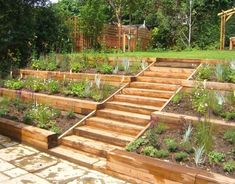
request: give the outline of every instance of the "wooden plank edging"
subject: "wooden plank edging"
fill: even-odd
[[[21,123],[7,119],[3,118],[0,118],[0,133],[3,135],[8,136],[12,138],[22,142],[40,149],[46,150],[56,146],[57,144],[57,140],[58,136],[57,134],[47,130],[42,129],[32,126]]]
[[[181,184],[179,183],[188,184],[231,184],[235,183],[235,179],[218,174],[214,173],[210,173],[200,169],[190,167],[182,166],[178,164],[140,155],[135,153],[128,152],[123,150],[114,150],[108,154],[107,165],[107,169],[108,169],[142,180],[146,182],[153,183],[168,183]]]

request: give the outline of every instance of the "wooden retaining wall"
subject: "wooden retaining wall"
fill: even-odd
[[[37,148],[46,150],[56,146],[57,144],[57,138],[58,138],[57,134],[54,133],[46,130],[31,126],[27,125],[7,119],[4,118],[0,118],[0,134],[7,136],[8,136],[24,143],[28,144]]]
[[[25,101],[36,102],[41,104],[45,104],[58,109],[68,111],[72,111],[77,113],[86,114],[96,109],[99,103],[86,100],[82,100],[71,98],[64,97],[37,93],[21,90],[13,90],[2,88],[0,88],[0,96],[3,96],[11,98],[16,98],[20,97],[21,99]]]
[[[108,154],[107,169],[132,177],[136,178],[145,182],[156,184],[235,184],[235,179],[227,177],[214,173],[209,173],[203,170],[187,167],[157,159],[136,154],[137,153],[132,153],[121,150],[114,150]]]

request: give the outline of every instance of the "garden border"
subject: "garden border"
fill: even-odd
[[[56,108],[62,110],[71,110],[74,112],[83,114],[87,114],[91,111],[96,109],[99,103],[90,101],[77,99],[66,97],[57,96],[53,95],[49,95],[40,93],[36,93],[22,90],[13,90],[4,88],[0,88],[0,96],[4,96],[12,98],[16,98],[19,97],[24,101],[35,101],[33,102],[45,104]]]
[[[7,136],[8,136],[21,142],[35,147],[39,149],[47,150],[57,145],[58,136],[57,134],[47,130],[42,129],[22,123],[3,118],[0,118],[0,134]]]
[[[167,162],[162,160],[148,157],[134,153],[129,152],[122,150],[114,150],[108,153],[107,165],[107,169],[141,180],[144,182],[155,183],[171,183],[178,184],[182,183],[187,184],[231,184],[235,183],[235,179],[224,176],[219,174],[207,172],[201,169],[183,166],[171,162]]]

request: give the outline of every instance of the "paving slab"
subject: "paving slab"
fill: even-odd
[[[3,181],[5,181],[9,179],[9,177],[1,173],[0,174],[0,183]]]
[[[35,154],[36,152],[20,145],[16,145],[18,146],[14,146],[3,149],[0,150],[0,158],[6,161],[9,161],[24,157],[25,156],[27,156]]]
[[[30,174],[23,175],[19,177],[11,179],[6,181],[0,182],[0,184],[49,184],[51,183],[33,174],[29,173]]]
[[[8,162],[1,159],[0,160],[0,172],[2,172],[10,169],[15,168],[15,166],[9,163]]]
[[[21,159],[18,159],[11,162],[13,164],[27,171],[32,172],[36,172],[36,171],[44,169],[54,165],[57,163],[58,163],[58,159],[56,159],[56,158],[44,153],[38,153],[35,155],[33,155],[25,157]]]
[[[4,173],[4,174],[13,178],[23,175],[27,174],[28,172],[22,169],[18,168],[14,168],[9,170],[8,170],[2,173]]]
[[[44,178],[53,183],[59,184],[61,183],[65,183],[83,175],[87,172],[74,164],[63,161],[61,161],[61,162],[55,165],[40,172],[36,172],[35,174],[43,178]]]

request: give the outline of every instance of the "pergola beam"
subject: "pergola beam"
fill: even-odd
[[[225,35],[226,31],[225,30],[226,26],[226,22],[230,19],[233,14],[235,14],[235,8],[231,8],[233,9],[230,9],[226,11],[223,11],[217,15],[220,16],[221,20],[220,31],[220,50],[224,50],[225,44]]]

